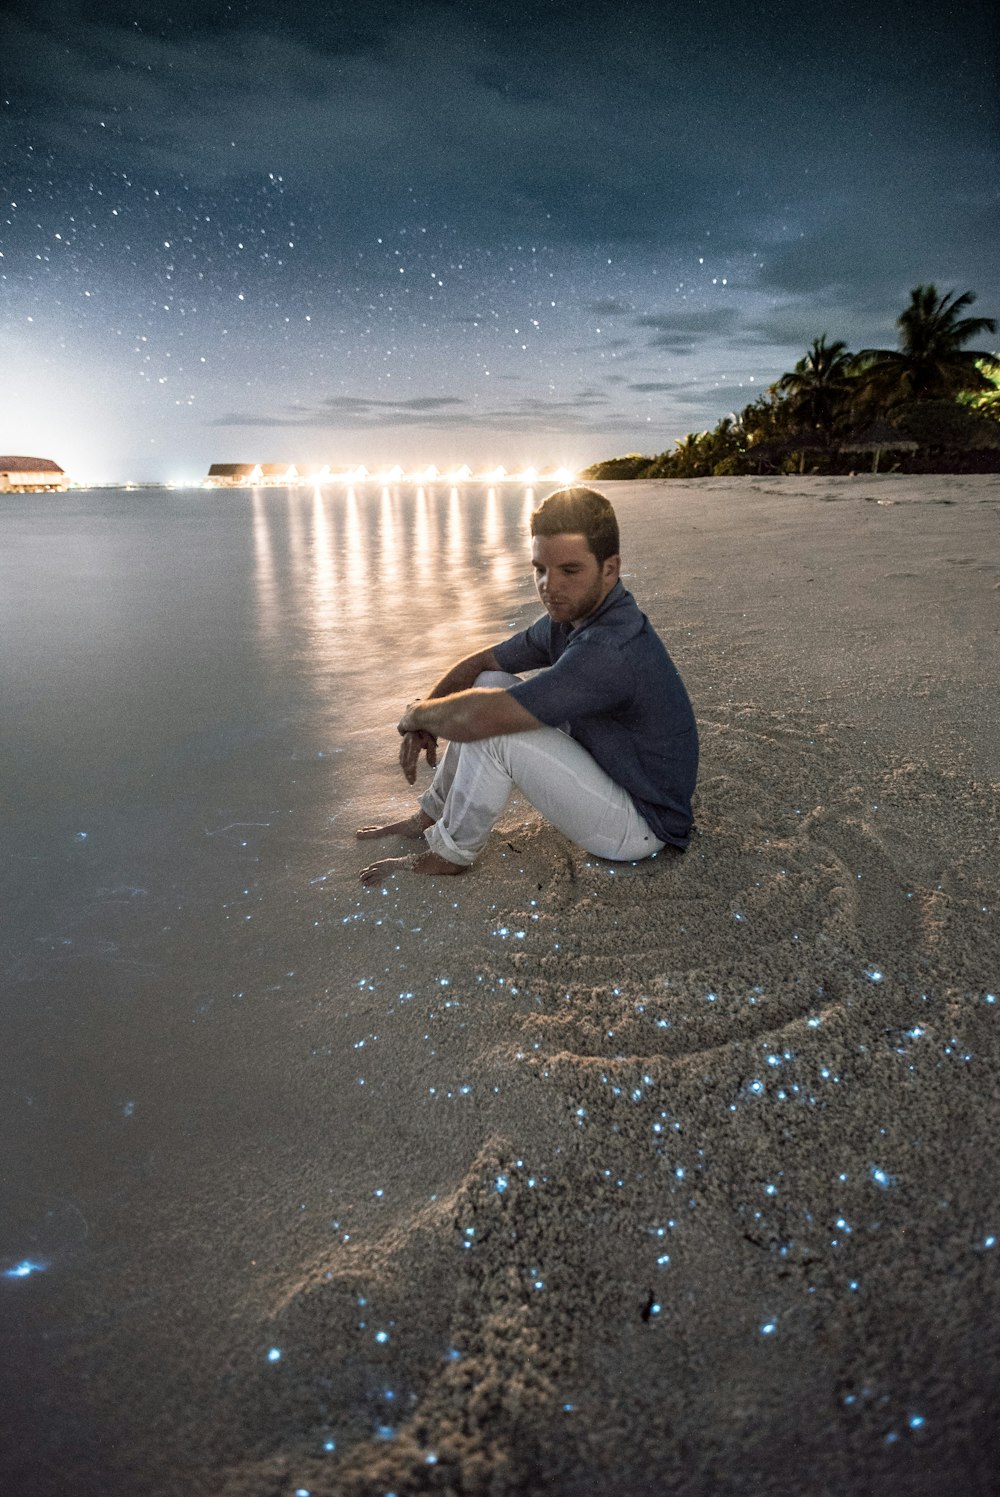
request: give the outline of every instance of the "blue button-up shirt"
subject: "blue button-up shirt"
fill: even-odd
[[[657,633],[619,580],[600,607],[577,628],[542,617],[527,629],[492,647],[499,667],[513,673],[547,668],[510,689],[511,695],[544,725],[567,728],[610,777],[627,791],[658,838],[681,848],[688,844],[693,820],[691,806],[698,765],[698,738],[692,706],[680,676]]]

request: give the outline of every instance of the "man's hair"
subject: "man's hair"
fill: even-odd
[[[531,535],[548,537],[564,534],[582,534],[599,564],[603,564],[608,558],[619,554],[620,546],[617,518],[610,502],[601,494],[588,488],[575,486],[561,489],[549,495],[530,517]]]

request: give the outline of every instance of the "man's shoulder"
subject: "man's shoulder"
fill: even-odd
[[[623,650],[635,641],[645,638],[658,639],[655,630],[631,593],[619,582],[595,615],[584,623],[571,639],[573,643]]]

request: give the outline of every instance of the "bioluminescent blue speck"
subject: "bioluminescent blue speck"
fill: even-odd
[[[26,1279],[36,1273],[44,1271],[48,1265],[26,1259],[3,1271],[3,1277],[10,1279]]]

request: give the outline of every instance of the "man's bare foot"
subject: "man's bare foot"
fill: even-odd
[[[395,835],[413,839],[419,839],[425,830],[433,824],[434,819],[421,809],[409,817],[399,821],[382,825],[362,827],[355,832],[358,840],[372,840]]]
[[[361,882],[367,884],[377,883],[399,872],[409,871],[426,875],[457,875],[466,872],[466,865],[457,865],[430,851],[425,853],[403,857],[382,859],[364,868],[359,875]]]

